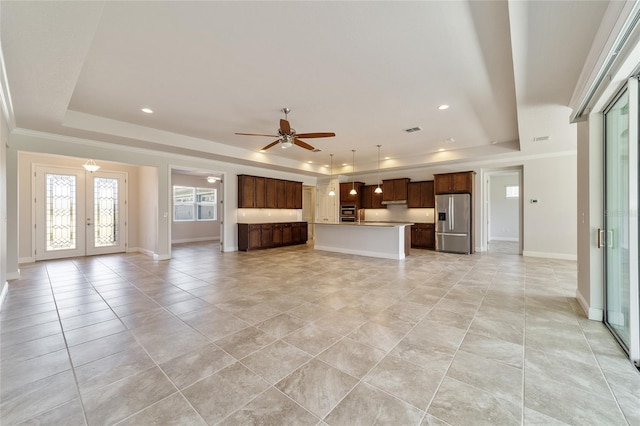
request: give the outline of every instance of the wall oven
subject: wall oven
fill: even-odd
[[[340,212],[340,221],[343,222],[356,222],[356,218],[357,210],[355,205],[341,205]]]

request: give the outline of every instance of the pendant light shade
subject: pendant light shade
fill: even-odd
[[[330,183],[331,187],[329,192],[328,195],[331,196],[335,196],[335,191],[333,185],[333,178],[332,167],[333,155],[335,154],[330,154],[330,161],[331,159],[330,166]]]
[[[352,150],[352,188],[350,192],[348,193],[351,195],[357,195],[357,191],[355,189],[354,176],[355,178],[355,150]]]
[[[94,160],[90,159],[83,164],[84,169],[92,173],[100,169],[100,166],[97,165]]]
[[[378,182],[377,187],[374,191],[374,193],[379,194],[381,194],[383,191],[381,187],[380,186],[380,151],[381,145],[377,145],[378,151],[378,162],[377,166],[378,170]]]

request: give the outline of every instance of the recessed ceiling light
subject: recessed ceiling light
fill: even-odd
[[[258,151],[261,153],[265,153],[266,151],[262,149]]]
[[[384,157],[385,160],[389,160],[391,158],[387,156],[388,157]]]
[[[441,148],[437,151],[439,152],[443,152],[446,150],[443,148]]]
[[[149,108],[142,108],[141,111],[148,114],[152,114],[153,112],[153,110]]]
[[[323,167],[327,168],[331,166],[328,165],[326,163]]]
[[[443,104],[437,107],[439,108],[437,109],[441,110],[445,110],[449,108],[449,105],[445,104]]]
[[[349,164],[345,163],[342,163],[342,166],[346,166]]]
[[[314,162],[310,160],[308,161],[306,162],[310,164],[311,164]]]

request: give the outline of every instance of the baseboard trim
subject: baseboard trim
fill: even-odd
[[[0,294],[0,312],[2,311],[2,307],[6,296],[8,292],[8,282],[5,281],[3,286],[2,291]]]
[[[519,240],[518,238],[508,237],[490,237],[488,242],[495,241],[516,242],[520,241]]]
[[[566,254],[562,253],[537,252],[530,251],[522,251],[522,255],[526,257],[531,257],[542,258],[555,259],[564,260],[577,261],[577,255]]]
[[[153,255],[153,259],[158,261],[169,260],[171,259],[171,256],[167,254],[162,254],[162,255],[154,253]]]
[[[228,247],[229,246],[224,246],[223,248],[223,252],[237,252],[238,250],[238,246]]]
[[[34,257],[24,257],[18,259],[18,264],[24,264],[33,263],[36,261]]]
[[[582,294],[576,289],[576,298],[588,319],[595,321],[602,322],[604,317],[602,309],[594,308],[589,306]]]
[[[16,280],[20,278],[20,271],[19,268],[17,272],[13,272],[7,273],[6,279],[7,281]]]
[[[180,239],[172,240],[172,244],[177,244],[188,243],[197,242],[216,241],[220,241],[220,237],[200,237],[198,238],[194,238]]]

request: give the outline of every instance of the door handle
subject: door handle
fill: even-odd
[[[600,229],[602,228],[597,228],[597,248],[602,248],[603,232],[604,231]]]

